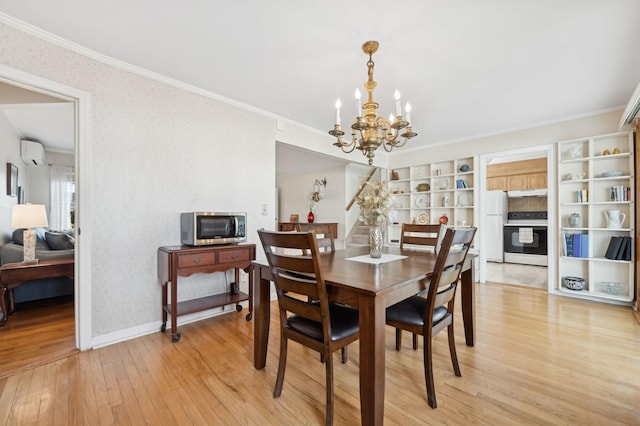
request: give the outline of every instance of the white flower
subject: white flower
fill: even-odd
[[[390,208],[391,194],[385,182],[366,182],[362,191],[356,200],[361,209],[361,214],[359,219],[369,225],[380,225],[386,222]]]

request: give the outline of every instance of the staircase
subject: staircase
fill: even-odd
[[[369,244],[369,234],[370,226],[358,222],[353,228],[351,232],[345,240],[345,248],[351,247],[368,246]],[[386,226],[382,226],[383,241],[386,241]]]
[[[359,223],[354,226],[345,242],[345,247],[369,246],[369,226]]]

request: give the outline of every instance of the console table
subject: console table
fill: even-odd
[[[247,322],[251,320],[253,309],[252,291],[253,285],[252,261],[255,260],[255,244],[238,244],[240,245],[190,246],[167,246],[158,248],[158,277],[163,286],[162,299],[162,320],[161,333],[166,330],[167,316],[171,316],[171,336],[174,343],[180,340],[181,334],[177,327],[177,316],[236,303],[237,312],[242,311],[241,301],[249,300],[249,312],[246,317]],[[249,284],[249,294],[229,291],[219,294],[178,302],[177,295],[178,276],[187,277],[197,273],[204,273],[223,272],[234,268],[236,286],[240,282],[239,270],[243,269],[248,274]],[[169,285],[171,290],[169,304]]]
[[[0,307],[3,316],[0,320],[0,326],[4,325],[8,317],[14,310],[15,305],[13,290],[25,282],[38,279],[58,277],[67,277],[74,280],[74,258],[67,258],[65,259],[55,259],[43,261],[36,263],[6,263],[0,267]],[[6,300],[6,296],[7,290],[9,293],[9,306],[7,309]]]

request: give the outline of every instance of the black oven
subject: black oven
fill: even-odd
[[[547,241],[547,225],[531,224],[532,225],[518,224],[505,224],[503,236],[504,242],[504,262],[538,265],[546,266],[548,250]]]

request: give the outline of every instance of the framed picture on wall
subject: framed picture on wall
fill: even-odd
[[[290,217],[290,222],[293,223],[298,222],[299,219],[299,215],[297,214],[291,214]]]
[[[18,192],[18,170],[17,166],[11,163],[7,163],[7,195],[13,197],[17,196]]]

